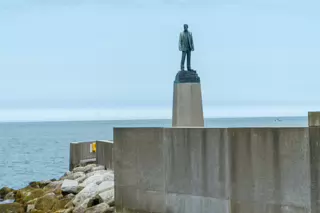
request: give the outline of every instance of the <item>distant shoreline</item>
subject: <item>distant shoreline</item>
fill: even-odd
[[[138,118],[140,119],[112,119],[108,120],[104,119],[98,120],[100,119],[91,120],[93,119],[87,120],[58,120],[30,121],[0,121],[0,124],[11,123],[51,123],[70,122],[112,122],[123,121],[121,122],[130,121],[169,121],[172,119],[168,118],[148,119],[142,119]],[[247,116],[241,117],[243,116],[223,117],[205,117],[205,120],[209,120],[213,119],[222,120],[243,119],[262,119],[281,118],[306,118],[309,116],[305,115],[307,116]]]

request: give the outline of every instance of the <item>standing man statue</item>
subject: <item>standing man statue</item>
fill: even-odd
[[[184,71],[185,58],[187,55],[187,70],[189,71],[193,71],[191,68],[191,51],[194,51],[194,47],[192,34],[189,30],[188,32],[188,25],[186,24],[184,24],[184,31],[180,33],[179,42],[179,51],[182,51],[181,66],[181,71]]]

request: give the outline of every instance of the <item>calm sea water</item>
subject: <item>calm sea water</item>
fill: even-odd
[[[113,139],[113,127],[171,127],[171,120],[132,120],[130,121],[100,121],[54,122],[16,123],[0,123],[0,187],[7,186],[14,188],[20,188],[32,181],[46,180],[47,179],[58,178],[68,170],[69,156],[69,143],[76,141],[102,140]],[[287,117],[285,118],[239,118],[217,119],[206,119],[205,124],[206,127],[301,127],[307,127],[307,117]]]

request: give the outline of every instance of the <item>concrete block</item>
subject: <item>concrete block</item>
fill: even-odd
[[[135,131],[138,140],[137,142],[138,146],[137,151],[137,165],[139,185],[139,189],[150,191],[164,191],[165,185],[164,179],[165,179],[164,171],[163,146],[163,128],[148,128],[148,132],[143,128]]]
[[[156,213],[161,213],[165,212],[166,207],[165,192],[163,191],[149,191],[139,190],[138,193],[138,198],[139,210],[142,211]]]
[[[204,121],[202,101],[201,87],[200,83],[174,83],[173,105],[172,126],[175,127],[204,127]]]
[[[207,197],[178,194],[174,194],[170,193],[171,194],[167,194],[166,201],[166,213],[231,213],[229,206],[229,200],[218,199]]]
[[[136,136],[137,131],[134,131],[134,129],[126,128],[115,128],[114,131],[114,160],[115,174],[114,172],[115,178],[115,184],[121,186],[138,186],[138,175],[137,164],[138,146],[137,142],[141,139]]]
[[[302,207],[293,205],[294,204],[288,205],[277,204],[260,202],[248,201],[235,201],[231,200],[231,206],[230,204],[231,212],[232,213],[309,213],[310,209],[306,207]]]
[[[309,206],[310,192],[310,188],[308,131],[307,128],[271,128],[241,129],[228,129],[228,134],[230,150],[231,199],[235,201],[248,200],[255,202],[270,203],[286,205],[294,203],[295,206]]]
[[[228,185],[227,156],[227,143],[225,140],[226,129],[220,129],[188,128],[167,128],[165,131],[164,138],[166,149],[166,156],[165,160],[166,166],[166,188],[168,193],[173,193],[188,194],[196,196],[202,196],[226,199],[229,195],[227,185]]]
[[[320,212],[320,127],[309,127],[309,135],[310,155],[310,160],[311,190],[311,205],[312,213],[316,213]]]
[[[320,112],[308,112],[308,126],[311,127],[316,127],[318,126],[319,128],[320,124]]]
[[[98,141],[96,142],[97,146],[96,159],[98,165],[102,165],[106,167],[104,168],[110,169],[114,169],[113,160],[113,142],[111,141]]]

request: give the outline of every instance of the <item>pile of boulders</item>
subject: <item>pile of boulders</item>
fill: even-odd
[[[112,170],[106,170],[104,166],[92,164],[74,168],[72,172],[68,172],[58,180],[53,179],[49,181],[31,182],[26,188],[15,190],[5,187],[0,190],[0,199],[4,200],[0,206],[0,212],[3,213],[12,212],[23,213],[27,212],[28,213],[110,213],[115,212],[114,207],[114,174]]]

